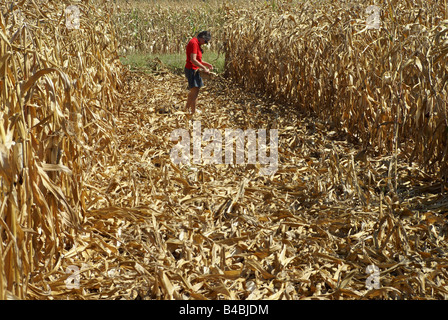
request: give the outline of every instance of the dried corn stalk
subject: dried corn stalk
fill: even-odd
[[[380,28],[366,28],[370,15],[365,12],[371,1],[319,2],[284,2],[278,1],[274,11],[268,4],[255,9],[228,10],[225,31],[227,73],[246,87],[260,90],[300,109],[313,112],[361,140],[364,146],[382,154],[397,154],[397,148],[403,148],[409,161],[418,161],[430,172],[438,172],[441,176],[447,173],[447,135],[448,125],[446,113],[447,95],[446,45],[447,29],[445,6],[437,1],[389,1],[377,6],[380,13]]]
[[[0,1],[0,246],[0,256],[6,258],[0,260],[0,299],[6,299],[8,294],[23,299],[27,294],[29,284],[38,285],[60,262],[62,249],[73,245],[74,234],[79,230],[85,213],[85,195],[83,184],[92,157],[98,150],[107,149],[113,154],[110,134],[113,130],[111,112],[117,108],[117,88],[120,84],[120,72],[116,53],[117,45],[110,22],[110,13],[85,3],[77,2],[79,28],[71,24],[65,13],[67,6],[59,2],[37,1]]]
[[[132,52],[136,51],[141,52],[158,54],[165,53],[184,53],[185,47],[189,40],[199,32],[205,30],[209,30],[213,36],[213,40],[209,45],[211,50],[218,51],[222,46],[222,26],[225,16],[223,8],[223,3],[215,0],[206,2],[205,1],[191,1],[186,5],[183,3],[167,1],[162,5],[156,2],[142,1],[119,1],[117,4],[117,13],[114,17],[114,23],[121,52]],[[231,2],[240,2],[235,0]]]

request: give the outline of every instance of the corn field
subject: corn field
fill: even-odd
[[[376,1],[379,26],[368,29],[369,1],[195,1],[187,6],[177,1],[10,1],[0,0],[0,299],[233,300],[448,299],[447,197],[446,192],[448,122],[446,114],[448,31],[446,5],[437,1]],[[224,51],[226,60],[225,75],[207,79],[199,97],[196,119],[205,129],[278,129],[278,170],[270,176],[260,175],[260,164],[176,164],[172,162],[170,133],[179,128],[193,131],[185,116],[186,80],[157,61],[151,61],[152,73],[131,70],[120,63],[120,57],[134,51],[160,54],[184,51],[187,40],[204,28],[212,31],[213,40],[207,50]],[[368,285],[372,275],[377,275],[378,284]]]
[[[300,109],[310,111],[344,129],[348,134],[356,136],[369,151],[378,154],[392,154],[402,147],[409,162],[417,161],[427,170],[446,177],[448,155],[447,132],[447,50],[448,20],[445,3],[438,1],[382,1],[378,3],[378,19],[381,24],[379,28],[367,28],[366,20],[373,14],[366,10],[372,4],[368,1],[349,1],[327,2],[322,7],[305,1],[292,4],[288,2],[282,3],[274,10],[269,6],[260,6],[258,10],[228,10],[225,30],[227,69],[230,76],[236,79],[246,87],[260,90],[294,105]]]
[[[173,53],[184,52],[185,43],[202,30],[210,30],[216,40],[210,43],[210,49],[215,50],[221,49],[222,28],[224,21],[224,10],[222,4],[218,1],[199,1],[187,2],[189,3],[165,1],[153,3],[142,1],[130,4],[124,1],[119,1],[118,6],[117,13],[114,17],[117,39],[120,45],[120,52]]]
[[[79,30],[66,28],[66,7],[63,3],[40,1],[34,2],[22,1],[18,3],[1,1],[0,32],[1,39],[0,52],[1,67],[0,152],[1,236],[0,257],[0,299],[7,299],[8,295],[23,298],[29,295],[29,283],[38,283],[60,263],[62,249],[72,246],[86,210],[83,184],[91,158],[99,150],[105,149],[114,154],[110,133],[114,131],[111,113],[117,106],[117,89],[120,84],[120,69],[115,62],[117,43],[107,15],[90,5],[77,4],[82,13]],[[89,24],[91,20],[97,21],[96,25]]]

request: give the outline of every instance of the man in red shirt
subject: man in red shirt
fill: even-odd
[[[200,72],[210,73],[210,70],[214,68],[212,65],[202,60],[202,50],[201,45],[206,44],[211,40],[211,36],[209,31],[202,31],[194,38],[190,40],[186,48],[186,56],[185,75],[188,81],[188,86],[190,90],[187,100],[186,107],[187,112],[190,111],[193,115],[195,112],[196,103],[199,92],[199,89],[204,85],[201,77]]]

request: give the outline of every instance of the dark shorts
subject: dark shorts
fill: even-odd
[[[200,88],[205,85],[204,84],[199,71],[195,72],[196,70],[185,68],[184,69],[185,75],[188,81],[188,88],[190,89],[194,87],[196,87]]]

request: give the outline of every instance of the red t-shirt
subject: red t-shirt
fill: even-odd
[[[191,62],[190,55],[193,53],[197,55],[196,58],[201,64],[202,62],[202,53],[201,51],[199,42],[197,38],[196,37],[192,39],[191,39],[187,45],[186,50],[186,56],[187,56],[185,68],[191,69],[195,70],[200,68],[196,66]]]

